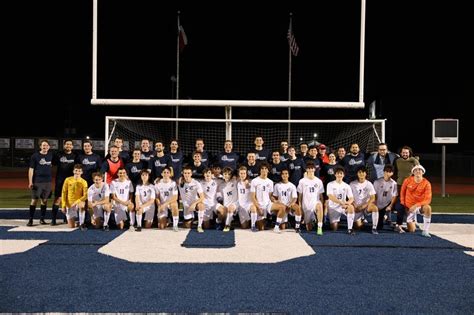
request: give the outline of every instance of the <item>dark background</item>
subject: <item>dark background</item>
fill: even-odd
[[[100,0],[99,13],[99,98],[173,98],[173,86],[170,77],[176,73],[176,12],[181,9],[181,22],[190,41],[181,58],[181,98],[206,99],[225,99],[286,100],[288,85],[288,46],[286,38],[289,11],[294,13],[293,28],[300,51],[299,57],[293,57],[293,100],[358,101],[358,88],[360,3],[356,1],[332,1],[279,5],[269,3],[256,5],[250,2],[218,3],[214,4],[147,1],[122,1]],[[468,112],[472,109],[473,73],[472,25],[467,2],[433,3],[429,1],[368,1],[367,5],[366,27],[365,85],[364,98],[367,107],[375,99],[377,103],[377,118],[387,118],[387,141],[392,149],[408,143],[418,152],[440,152],[440,145],[431,144],[431,124],[433,118],[460,118],[460,143],[447,147],[450,152],[474,153],[474,146],[469,139],[474,131]],[[2,122],[0,126],[0,135],[4,137],[27,136],[64,137],[66,128],[76,129],[75,138],[90,136],[97,139],[104,136],[104,115],[151,116],[174,116],[174,107],[107,107],[90,105],[92,57],[92,0],[38,2],[16,1],[3,6],[3,12],[8,18],[3,27],[4,78]],[[317,109],[292,109],[292,118],[318,119],[325,118],[355,119],[368,117],[368,108],[359,110]],[[223,117],[223,108],[196,108],[182,107],[179,117]],[[235,108],[233,118],[266,118],[269,110]],[[271,110],[275,118],[285,118],[287,110]]]

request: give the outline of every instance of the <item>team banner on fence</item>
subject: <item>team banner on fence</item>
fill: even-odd
[[[59,149],[59,140],[55,139],[47,139],[49,143],[50,147],[50,149],[55,150]]]
[[[105,148],[105,141],[101,140],[91,140],[92,145],[94,150],[104,150]]]
[[[15,139],[15,148],[18,149],[34,149],[35,147],[34,143],[34,139]]]
[[[9,149],[10,147],[10,139],[8,138],[0,138],[0,148],[3,149]]]
[[[78,150],[82,149],[82,140],[72,140],[73,144],[73,148],[74,150]]]

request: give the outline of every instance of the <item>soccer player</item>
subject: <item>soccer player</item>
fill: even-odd
[[[135,231],[140,232],[142,228],[142,222],[143,214],[145,214],[145,228],[151,228],[153,221],[154,214],[155,210],[155,201],[156,197],[154,185],[150,182],[150,174],[147,169],[140,172],[140,179],[139,183],[136,188],[135,195],[135,209],[137,224]]]
[[[407,228],[409,232],[415,232],[416,228],[415,218],[417,214],[423,214],[423,229],[422,236],[427,237],[431,237],[429,231],[431,220],[431,214],[432,210],[431,206],[432,192],[431,183],[424,177],[425,171],[424,167],[420,165],[413,166],[412,173],[414,175],[404,180],[401,190],[400,196],[401,204],[407,208]]]
[[[171,159],[171,165],[173,170],[173,174],[172,179],[176,181],[178,180],[181,175],[184,160],[184,156],[182,151],[179,146],[178,140],[176,139],[171,139],[170,144],[170,148],[169,155]]]
[[[282,140],[280,143],[280,148],[279,150],[280,154],[280,158],[282,162],[286,162],[289,158],[288,150],[289,146],[288,141],[286,140]]]
[[[318,158],[317,147],[313,145],[312,144],[309,148],[308,154],[305,156],[304,161],[305,165],[309,163],[309,162],[313,163],[315,168],[315,172],[314,173],[316,177],[319,177],[322,164],[321,160]]]
[[[53,156],[51,152],[49,152],[50,146],[48,141],[44,139],[39,141],[40,147],[40,151],[35,153],[31,156],[28,174],[28,188],[31,189],[31,193],[32,199],[29,208],[29,213],[30,217],[27,226],[32,226],[34,215],[38,201],[39,199],[41,204],[40,209],[41,211],[40,224],[46,224],[45,219],[47,205],[47,201],[50,196],[52,188],[52,164]]]
[[[264,141],[262,136],[256,136],[254,140],[255,148],[254,150],[256,154],[256,160],[259,162],[269,162],[271,158],[271,152],[269,149],[263,148]]]
[[[139,149],[134,149],[132,155],[132,161],[126,164],[125,168],[127,172],[127,175],[129,179],[132,183],[135,189],[136,185],[137,187],[138,182],[141,178],[140,173],[142,170],[147,170],[148,168],[148,164],[147,162],[140,159],[141,155],[141,150]]]
[[[169,167],[171,171],[173,176],[172,162],[170,156],[164,153],[164,146],[162,141],[158,140],[155,144],[155,156],[150,159],[150,163],[151,173],[153,180],[154,180],[160,177],[163,169],[165,168],[163,167]]]
[[[141,140],[140,145],[141,151],[141,155],[140,159],[143,161],[148,165],[150,164],[150,160],[154,157],[154,151],[150,149],[150,140],[146,138],[145,138]],[[148,166],[148,169],[151,169],[151,166]]]
[[[204,148],[205,144],[203,139],[201,138],[197,138],[195,141],[195,152],[197,152],[201,153],[201,162],[204,166],[205,169],[208,165],[210,165],[210,156],[207,151],[204,150]],[[194,153],[193,153],[190,160],[192,161],[194,158]]]
[[[200,180],[204,178],[204,174],[203,173],[206,168],[207,168],[206,164],[202,163],[201,158],[202,160],[202,153],[197,151],[196,150],[193,154],[193,163],[189,164],[192,171],[192,177]]]
[[[287,169],[283,169],[281,172],[282,181],[276,184],[274,188],[273,196],[277,199],[277,202],[285,206],[286,215],[285,218],[287,218],[287,215],[291,213],[295,216],[295,230],[298,234],[300,231],[300,225],[302,212],[300,207],[297,203],[298,199],[297,189],[295,185],[289,181],[289,172]]]
[[[168,167],[164,167],[161,176],[163,177],[155,184],[156,198],[156,202],[158,206],[158,214],[159,228],[163,229],[167,227],[168,210],[171,210],[173,222],[173,231],[178,232],[179,215],[178,202],[177,204],[178,196],[178,190],[176,182],[171,178],[171,169]]]
[[[346,151],[345,147],[342,146],[337,149],[336,161],[339,162],[343,160],[346,155]]]
[[[216,182],[221,180],[214,180],[212,177],[212,173],[211,169],[207,168],[203,170],[204,179],[200,182],[204,193],[204,202],[203,200],[205,211],[204,209],[203,224],[203,228],[207,229],[210,228],[210,220],[214,218],[214,213],[217,213],[218,204],[217,202],[218,182]]]
[[[101,173],[106,174],[106,182],[109,186],[114,179],[118,178],[117,171],[118,173],[118,169],[126,167],[124,162],[119,156],[119,148],[114,145],[109,148],[109,154],[110,156],[106,159],[105,160],[101,167]]]
[[[273,150],[272,155],[272,160],[270,166],[271,168],[269,176],[271,180],[275,183],[277,183],[281,181],[281,172],[282,170],[287,168],[287,167],[286,163],[281,161],[280,157],[280,153],[279,150]]]
[[[83,166],[82,171],[83,171],[82,176],[87,182],[90,187],[93,183],[92,174],[100,170],[101,168],[101,162],[102,160],[100,156],[92,151],[93,148],[91,140],[84,140],[83,145],[83,153],[78,155],[76,162]]]
[[[251,221],[251,226],[252,231],[257,231],[255,226],[257,219],[257,212],[252,200],[250,189],[249,177],[247,168],[245,166],[241,166],[238,171],[239,179],[237,183],[238,201],[238,208],[239,218],[241,222],[241,228],[245,229],[249,227],[249,221]]]
[[[110,195],[110,190],[108,184],[104,183],[103,174],[99,172],[95,172],[92,176],[95,183],[89,187],[87,195],[88,197],[88,207],[91,212],[91,222],[94,227],[99,229],[103,227],[103,231],[109,231],[108,223],[110,216],[111,212]]]
[[[368,213],[371,213],[372,221],[372,234],[376,235],[378,234],[377,229],[379,218],[379,210],[375,204],[375,197],[376,193],[374,187],[372,183],[366,179],[367,175],[367,170],[365,166],[360,166],[357,172],[358,179],[350,183],[354,198],[354,209],[355,213],[354,222],[357,228],[362,228],[364,224],[363,220]]]
[[[192,177],[192,170],[190,166],[185,166],[183,169],[183,175],[179,182],[179,192],[183,205],[183,212],[184,220],[183,227],[187,228],[191,228],[193,217],[194,219],[194,213],[197,209],[198,215],[198,224],[197,231],[202,234],[204,231],[202,227],[204,216],[205,207],[203,202],[205,197],[203,191],[201,184],[197,180]]]
[[[303,159],[307,156],[309,147],[307,143],[300,143],[299,148],[300,154],[299,152],[299,157]]]
[[[273,192],[273,181],[268,178],[269,168],[269,164],[263,161],[260,165],[260,176],[252,180],[250,190],[254,206],[257,212],[257,221],[256,223],[259,230],[264,230],[265,225],[264,221],[268,213],[270,216],[274,211],[277,215],[276,224],[275,223],[274,232],[280,233],[279,225],[281,224],[285,213],[286,207],[279,203],[273,202],[274,198],[272,194]]]
[[[247,153],[247,157],[246,161],[241,166],[245,166],[247,170],[249,180],[251,180],[259,176],[259,164],[256,159],[256,155],[255,151],[252,150]]]
[[[56,171],[55,188],[54,197],[55,195],[54,203],[52,207],[52,216],[51,225],[56,225],[57,214],[61,204],[61,198],[63,183],[67,177],[73,176],[73,172],[76,155],[72,151],[73,147],[73,143],[71,139],[65,139],[63,143],[63,150],[59,152],[54,156],[53,160],[53,164],[57,167]],[[67,223],[67,219],[68,218],[64,217],[65,223]]]
[[[398,194],[397,187],[397,183],[392,179],[393,171],[393,165],[387,163],[384,167],[384,176],[378,179],[374,182],[374,186],[376,194],[376,205],[379,210],[379,214],[381,218],[387,218],[387,223],[391,222],[390,221],[390,213],[395,204]],[[383,228],[383,220],[379,219],[378,228],[379,230]]]
[[[323,206],[322,202],[323,200],[324,186],[321,180],[315,176],[316,166],[311,162],[306,163],[306,176],[300,180],[296,191],[299,193],[299,204],[301,205],[307,230],[309,233],[313,227],[313,221],[317,220],[317,235],[322,235],[323,233],[322,229],[323,223]]]
[[[344,175],[344,169],[341,165],[335,168],[336,179],[327,185],[327,193],[329,201],[328,204],[328,213],[332,231],[337,230],[341,215],[343,214],[347,216],[347,228],[348,234],[353,235],[355,234],[353,230],[354,216],[354,208],[352,204],[354,200],[351,187],[343,181]]]
[[[117,147],[119,150],[119,156],[125,164],[129,162],[130,158],[130,156],[129,151],[124,150],[123,147],[124,141],[123,143],[123,138],[119,137],[116,137],[113,145]],[[108,153],[105,158],[106,159],[110,158],[110,153]]]
[[[237,164],[239,160],[239,154],[233,151],[233,144],[231,140],[226,140],[224,144],[224,151],[218,154],[217,157],[216,161],[218,165],[222,168],[229,167],[234,171],[237,169]]]
[[[289,180],[296,186],[298,185],[301,178],[303,178],[305,170],[305,166],[304,162],[302,158],[296,155],[296,150],[294,146],[290,146],[288,149],[289,159],[286,161],[290,174]]]
[[[223,169],[223,174],[224,180],[219,184],[218,191],[218,195],[222,196],[222,200],[217,206],[217,213],[219,221],[221,222],[225,220],[225,226],[223,230],[225,232],[229,232],[231,228],[232,219],[238,208],[237,206],[238,198],[237,187],[237,183],[233,176],[234,170],[228,166]],[[240,217],[241,225],[245,222],[245,217]],[[246,216],[248,217],[248,211]],[[216,223],[217,225],[217,218]]]
[[[129,211],[130,221],[130,229],[133,229],[133,225],[135,224],[135,220],[134,205],[131,199],[133,195],[134,188],[130,180],[127,179],[126,169],[122,168],[118,170],[118,178],[112,181],[110,186],[110,190],[112,194],[113,203],[112,204],[112,208],[114,211],[115,221],[120,230],[124,228],[124,222],[127,218],[126,212]]]
[[[82,231],[88,230],[84,223],[85,219],[85,201],[87,200],[88,186],[86,181],[81,176],[83,172],[83,166],[80,164],[74,164],[73,176],[66,178],[63,184],[61,202],[62,200],[62,210],[65,214],[67,218],[69,227],[74,229],[75,225],[75,218],[79,217],[79,225]]]

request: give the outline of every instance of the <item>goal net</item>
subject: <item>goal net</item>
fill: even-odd
[[[225,139],[232,139],[234,150],[242,155],[254,148],[254,138],[261,135],[264,140],[264,147],[272,150],[279,149],[281,140],[286,140],[291,145],[297,146],[303,142],[309,145],[323,143],[329,148],[328,153],[342,146],[348,150],[351,143],[358,143],[362,151],[371,152],[376,150],[379,143],[385,141],[385,120],[253,120],[231,119],[192,119],[129,117],[116,117],[106,116],[106,143],[110,144],[117,137],[123,138],[125,149],[131,150],[138,147],[141,139],[146,138],[153,143],[159,140],[163,141],[165,148],[169,149],[170,140],[177,137],[181,150],[186,154],[192,153],[195,148],[195,139],[200,138],[204,139],[206,150],[213,154],[223,151]],[[175,136],[177,131],[179,137]]]

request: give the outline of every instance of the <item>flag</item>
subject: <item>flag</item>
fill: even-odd
[[[293,56],[297,56],[299,51],[299,48],[296,42],[296,40],[292,31],[291,28],[288,31],[287,37],[289,46]]]
[[[182,25],[179,25],[178,32],[179,30],[179,48],[180,52],[182,52],[184,48],[188,43],[187,37],[185,31],[184,33],[184,29]]]

